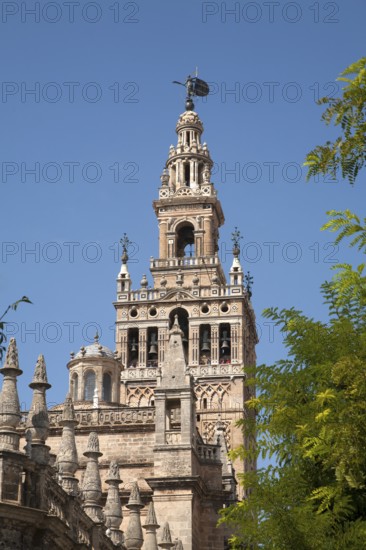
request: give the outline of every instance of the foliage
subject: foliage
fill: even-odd
[[[4,318],[9,311],[10,310],[16,310],[20,303],[33,303],[25,296],[23,296],[23,297],[7,307],[3,314],[1,315],[0,320],[0,361],[1,361],[6,348],[3,344],[5,343],[7,339],[4,331],[5,327],[6,321],[4,321]]]
[[[264,459],[272,459],[275,465],[245,473],[242,478],[247,497],[241,502],[222,511],[221,521],[233,526],[235,534],[231,538],[231,548],[259,548],[275,550],[354,550],[366,547],[366,280],[362,264],[354,269],[348,264],[339,264],[332,280],[323,284],[321,291],[329,311],[328,322],[317,321],[294,309],[268,308],[264,313],[265,317],[272,319],[282,332],[289,356],[272,366],[259,366],[247,382],[249,386],[256,385],[259,394],[248,401],[248,409],[256,415],[256,425],[249,414],[241,423],[252,441],[257,436],[257,446],[235,449],[232,456],[254,461],[259,455]],[[337,232],[337,242],[350,238],[350,246],[357,247],[364,253],[366,249],[366,219],[362,225],[359,218],[350,212],[330,211],[330,219],[321,229]]]
[[[307,155],[305,165],[309,167],[307,179],[320,174],[329,175],[336,180],[337,170],[341,169],[342,177],[347,178],[352,185],[366,161],[366,56],[352,64],[342,72],[338,80],[347,83],[343,89],[343,96],[339,98],[324,97],[319,100],[318,104],[327,104],[328,106],[322,116],[322,120],[327,124],[334,122],[335,126],[340,125],[342,131],[340,136],[336,138],[334,142],[328,141],[323,145],[318,145]]]

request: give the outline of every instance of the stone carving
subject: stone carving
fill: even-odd
[[[160,526],[157,521],[153,502],[152,500],[149,505],[145,523],[143,527],[146,531],[144,548],[147,550],[158,550],[157,540],[156,533],[157,530]]]
[[[195,391],[197,398],[199,402],[199,408],[203,409],[203,399],[206,399],[207,405],[206,404],[207,409],[219,409],[225,406],[225,402],[231,389],[230,383],[211,383],[209,384],[201,384],[197,386]],[[210,367],[206,367],[207,369]]]
[[[99,522],[103,519],[101,510],[100,501],[102,495],[100,474],[98,464],[98,458],[103,455],[99,450],[99,440],[96,432],[91,432],[89,435],[87,449],[83,454],[87,459],[87,463],[82,486],[82,494],[84,502],[83,507],[88,516],[95,522]]]
[[[11,338],[8,345],[4,366],[4,368],[10,368],[19,369],[18,351],[17,349],[16,342],[15,338]]]
[[[179,445],[181,442],[181,433],[176,431],[172,431],[170,432],[166,432],[166,444],[175,445]]]
[[[110,464],[109,470],[108,473],[108,479],[120,479],[119,474],[119,466],[117,462],[113,461]]]
[[[19,425],[21,416],[20,411],[19,399],[17,389],[16,377],[23,373],[18,367],[18,355],[15,338],[12,338],[9,343],[4,366],[0,371],[4,376],[2,388],[0,395],[0,448],[4,450],[19,450],[19,436],[16,431],[16,427]]]
[[[151,406],[151,402],[154,398],[153,388],[147,387],[143,387],[143,386],[135,388],[129,386],[127,389],[127,404],[132,407]],[[154,369],[148,369],[154,371],[156,378],[156,373]]]
[[[168,548],[172,548],[176,545],[172,541],[169,524],[166,522],[163,527],[162,537],[160,542],[159,545],[160,548],[165,548],[170,549]]]
[[[122,519],[122,508],[119,496],[118,486],[121,482],[119,474],[119,467],[117,462],[111,461],[106,481],[108,488],[107,498],[105,507],[103,511],[106,525],[108,528],[107,532],[115,545],[121,545],[123,541],[123,533],[119,529]]]
[[[87,452],[98,452],[99,454],[99,441],[98,436],[96,432],[91,432],[89,435],[87,448]]]
[[[29,386],[33,391],[32,401],[26,424],[26,428],[30,431],[32,438],[32,458],[37,462],[41,464],[47,464],[49,461],[49,447],[44,445],[49,433],[49,422],[45,391],[51,387],[47,380],[46,367],[43,355],[39,355],[32,380]]]
[[[217,423],[215,420],[209,421],[204,420],[202,424],[203,428],[203,434],[207,442],[209,442],[213,444],[217,443],[216,439],[216,435]],[[231,450],[231,424],[230,420],[220,420],[223,427],[224,435],[228,451]]]
[[[128,503],[126,506],[130,511],[130,516],[125,538],[125,543],[127,550],[139,550],[142,546],[143,542],[143,538],[141,522],[140,515],[140,510],[144,507],[141,501],[140,495],[137,483],[135,481],[132,485],[130,496]]]
[[[46,368],[44,357],[41,353],[39,356],[36,364],[33,378],[32,383],[37,383],[39,382],[48,384]]]

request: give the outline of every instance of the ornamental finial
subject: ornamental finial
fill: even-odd
[[[242,238],[241,233],[237,226],[235,226],[234,230],[231,234],[231,239],[233,243],[233,256],[238,257],[240,253],[240,241],[243,237]]]
[[[131,242],[128,237],[126,233],[124,233],[122,239],[121,237],[120,242],[122,246],[122,255],[121,260],[123,264],[126,264],[129,258],[128,257],[128,247],[130,246]]]

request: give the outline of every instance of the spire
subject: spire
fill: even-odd
[[[184,352],[182,339],[184,334],[180,327],[177,314],[175,315],[173,325],[169,332],[169,337],[168,348],[166,352],[164,364],[162,371],[162,386],[171,386],[178,387],[187,385],[187,381],[186,377],[187,371],[187,366]]]
[[[157,521],[153,501],[151,501],[149,506],[145,523],[143,527],[146,531],[145,541],[144,546],[144,550],[158,550],[157,538],[156,533],[157,530],[160,526]]]
[[[144,506],[141,501],[140,495],[137,482],[134,482],[132,485],[130,496],[128,503],[126,507],[130,510],[129,521],[125,537],[125,545],[128,550],[140,550],[142,546],[143,542],[143,537],[141,525],[140,511]]]
[[[87,514],[94,522],[98,523],[102,521],[101,507],[99,503],[102,495],[101,486],[101,481],[98,464],[98,458],[104,454],[99,451],[99,442],[97,432],[90,432],[88,440],[87,449],[83,454],[88,459],[84,476],[82,488],[82,492],[84,503],[83,508]]]
[[[158,546],[165,549],[173,548],[175,545],[172,541],[170,530],[168,521],[166,522],[163,527],[162,537],[160,542]]]
[[[60,447],[56,462],[61,479],[61,483],[64,490],[69,494],[76,496],[78,492],[78,480],[74,475],[78,467],[78,459],[75,438],[75,426],[79,423],[76,419],[72,400],[70,394],[68,393],[65,400],[62,417],[59,423],[62,427],[62,435]]]
[[[108,486],[106,504],[103,511],[105,520],[105,524],[108,529],[110,538],[115,545],[122,544],[123,542],[123,533],[119,528],[122,521],[122,508],[119,495],[119,489],[118,487],[121,482],[119,471],[119,464],[113,460],[110,465],[106,480],[105,481]]]
[[[178,317],[177,313],[174,317],[174,322],[170,331],[169,334],[180,334],[182,338],[184,335],[183,331],[181,329],[179,323]]]
[[[232,265],[230,269],[230,285],[237,285],[241,286],[243,283],[243,270],[239,259],[240,253],[240,241],[244,237],[242,237],[240,232],[236,226],[232,234],[231,239],[233,243],[233,260]]]
[[[23,372],[19,369],[18,354],[15,338],[11,338],[7,351],[4,366],[0,371],[4,376],[1,394],[0,395],[0,450],[19,450],[19,441],[20,437],[16,431],[16,429],[20,422],[20,409],[16,378]]]
[[[51,386],[48,382],[47,377],[46,366],[44,356],[40,353],[36,364],[33,378],[29,386],[33,391],[32,401],[26,424],[26,428],[31,436],[32,459],[41,464],[49,464],[49,448],[45,443],[48,437],[49,431],[49,421],[46,400],[46,392]]]
[[[125,232],[120,240],[120,244],[122,245],[121,268],[118,277],[118,292],[131,290],[131,282],[130,275],[128,269],[127,263],[129,259],[128,253],[128,249],[132,244],[128,237]]]

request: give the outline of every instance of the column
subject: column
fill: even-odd
[[[167,337],[167,329],[164,327],[158,329],[158,366],[160,367],[162,366],[165,359],[165,353]]]
[[[204,237],[204,255],[208,256],[212,256],[213,254],[212,237],[212,220],[209,218],[205,218],[204,221],[204,228],[205,232]]]
[[[120,347],[121,359],[122,363],[125,367],[129,366],[127,365],[128,357],[128,329],[122,329],[120,330],[119,331]],[[117,344],[118,346],[118,341]]]
[[[238,363],[238,340],[239,324],[231,324],[230,327],[231,349],[231,362],[234,363]]]
[[[147,337],[147,329],[145,328],[140,328],[139,331],[139,367],[141,368],[145,368],[147,363],[147,349],[146,345]]]
[[[199,364],[199,356],[200,352],[199,347],[199,326],[192,326],[190,323],[189,328],[189,339],[191,346],[190,344],[189,355],[189,359],[188,363],[193,366],[194,365],[195,366]]]
[[[163,220],[159,222],[159,258],[164,259],[167,257],[167,220]]]
[[[219,326],[217,325],[211,325],[211,364],[216,366],[219,362]]]

